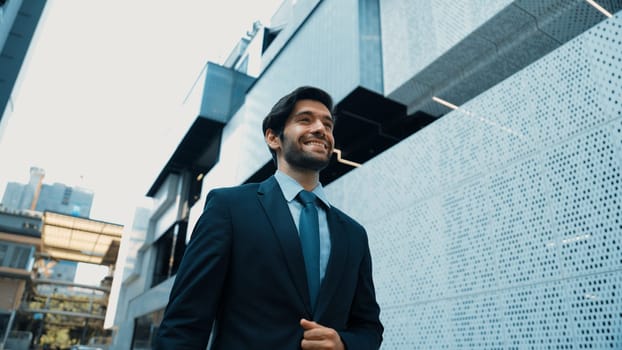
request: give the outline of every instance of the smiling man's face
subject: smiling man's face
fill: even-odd
[[[326,106],[318,101],[305,99],[296,102],[292,112],[286,122],[280,141],[280,150],[276,150],[280,169],[281,165],[302,170],[308,170],[319,171],[328,166],[334,147],[333,127],[334,123],[330,112]]]

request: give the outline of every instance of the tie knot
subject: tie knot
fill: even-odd
[[[305,206],[309,204],[315,204],[316,199],[316,195],[311,192],[305,190],[301,190],[298,195],[297,197],[300,202]]]

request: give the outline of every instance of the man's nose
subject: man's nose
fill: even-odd
[[[312,133],[319,133],[324,134],[326,131],[326,127],[322,121],[318,119],[319,120],[315,120],[311,125],[312,129]]]

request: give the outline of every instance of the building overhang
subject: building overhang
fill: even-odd
[[[170,174],[178,174],[185,170],[189,170],[198,174],[204,174],[215,165],[218,160],[222,130],[225,124],[224,123],[200,116],[197,117],[192,125],[148,191],[147,196],[151,197],[155,196],[158,191]]]
[[[103,265],[112,265],[116,262],[123,230],[122,225],[73,216],[46,210],[43,214],[43,221],[41,239],[41,246],[43,253],[55,259],[89,263]]]
[[[200,98],[200,107],[197,117],[148,191],[146,196],[154,198],[170,174],[179,174],[188,171],[199,179],[215,165],[219,157],[222,131],[224,127],[243,104],[245,100],[247,90],[251,86],[255,79],[243,73],[227,67],[222,66],[212,62],[207,62],[204,73],[204,83]],[[195,95],[194,87],[188,98]],[[196,93],[200,92],[196,88]]]

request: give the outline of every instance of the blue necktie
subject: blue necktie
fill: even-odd
[[[313,310],[320,288],[320,253],[319,230],[319,222],[317,209],[315,205],[316,197],[314,194],[308,191],[302,190],[297,197],[298,201],[302,203],[303,207],[300,215],[299,226],[299,234],[303,253],[307,276],[311,305]]]

